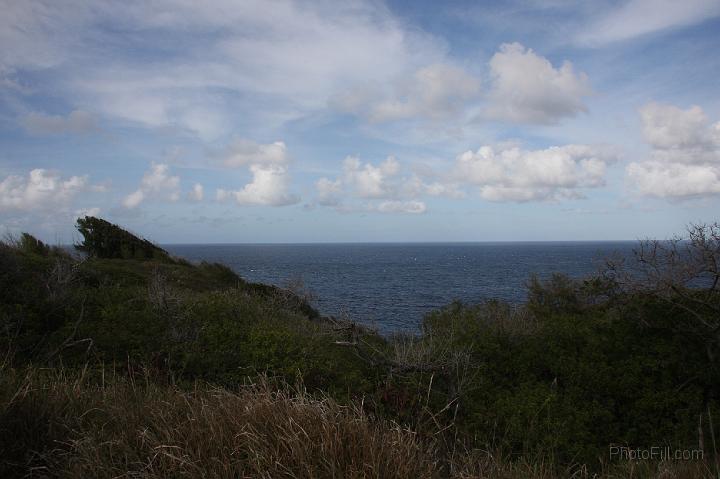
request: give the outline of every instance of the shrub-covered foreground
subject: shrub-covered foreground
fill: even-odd
[[[399,424],[370,417],[358,403],[343,407],[330,398],[313,396],[303,389],[275,383],[266,377],[232,391],[198,383],[189,388],[180,388],[145,377],[124,377],[102,370],[66,370],[2,369],[0,423],[0,450],[3,454],[2,477],[116,478],[121,477],[163,478],[172,477],[196,477],[219,478],[256,477],[430,478],[435,477],[547,478],[566,477],[584,478],[599,477],[578,466],[561,469],[542,462],[514,461],[481,450],[455,454],[451,461],[441,461],[434,444]],[[634,477],[695,478],[711,473],[703,464],[662,463],[658,464],[629,464],[608,469],[601,477]]]
[[[421,335],[384,338],[353,324],[320,317],[300,295],[275,287],[245,282],[226,267],[214,264],[193,265],[167,256],[97,254],[93,245],[153,244],[122,234],[122,241],[85,241],[82,259],[45,245],[28,235],[0,244],[0,335],[3,358],[0,373],[0,477],[88,477],[612,477],[715,477],[719,411],[720,304],[718,281],[720,238],[717,225],[693,227],[685,241],[640,243],[636,260],[630,267],[611,262],[602,274],[579,283],[557,275],[548,281],[530,280],[527,304],[517,307],[494,301],[474,306],[455,303],[426,317]],[[692,451],[691,461],[629,460],[611,456],[610,447]],[[101,224],[103,235],[117,231],[113,225],[86,220],[79,225]]]

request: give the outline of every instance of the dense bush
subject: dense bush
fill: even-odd
[[[468,359],[459,371],[452,371],[451,375],[464,374],[466,384],[455,394],[459,405],[457,422],[465,431],[485,440],[494,438],[496,445],[523,454],[545,451],[563,463],[577,461],[589,463],[607,454],[608,444],[620,444],[641,447],[658,444],[670,444],[684,448],[696,448],[698,443],[697,421],[710,405],[717,419],[718,397],[715,389],[711,397],[705,396],[707,388],[715,384],[707,371],[703,350],[689,338],[671,334],[665,329],[631,321],[617,309],[604,306],[578,310],[576,301],[571,301],[569,310],[557,309],[533,314],[533,323],[521,327],[501,324],[511,315],[529,314],[507,310],[497,319],[498,304],[471,306],[456,305],[433,314],[426,319],[426,335],[436,342],[446,341],[453,349],[465,351]],[[661,316],[666,313],[651,303],[638,306],[637,314]]]
[[[7,355],[12,355],[18,363],[83,364],[87,361],[122,364],[146,365],[151,363],[180,381],[201,378],[223,384],[236,384],[261,372],[284,377],[292,382],[299,377],[310,387],[337,392],[338,396],[362,395],[370,390],[374,378],[369,366],[348,349],[332,344],[339,336],[306,301],[287,290],[273,286],[246,282],[224,265],[204,263],[195,266],[181,261],[141,261],[133,259],[74,258],[66,254],[56,255],[41,249],[24,247],[40,243],[27,234],[30,240],[0,245],[0,261],[4,266],[0,275],[0,317],[2,321],[0,336]]]

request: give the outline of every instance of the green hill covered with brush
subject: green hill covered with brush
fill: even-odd
[[[28,234],[0,244],[0,477],[180,477],[559,477],[626,476],[631,469],[635,477],[713,477],[720,412],[718,263],[720,247],[717,225],[692,227],[684,243],[639,243],[639,264],[630,269],[616,263],[584,282],[557,276],[546,282],[529,279],[527,304],[517,307],[494,301],[476,305],[452,304],[427,316],[418,336],[382,337],[355,324],[322,317],[299,293],[276,287],[246,282],[222,264],[191,264],[105,220],[89,217],[78,220],[81,256],[44,244]],[[635,448],[665,447],[696,452],[692,460],[654,458],[636,463],[610,455],[611,447]]]

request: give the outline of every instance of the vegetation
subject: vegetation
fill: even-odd
[[[477,305],[454,303],[425,317],[420,335],[383,338],[354,324],[320,317],[303,296],[272,286],[248,283],[222,265],[186,263],[102,220],[87,217],[78,221],[86,256],[76,257],[59,248],[51,248],[29,235],[0,244],[0,337],[3,357],[0,367],[0,477],[42,476],[47,477],[438,477],[718,477],[716,435],[720,413],[720,380],[718,376],[720,228],[716,225],[691,227],[688,237],[668,242],[641,242],[635,263],[610,262],[597,276],[578,282],[556,274],[548,282],[530,278],[527,303],[519,307],[493,301]],[[654,447],[700,451],[702,460],[621,460],[610,455],[610,446],[647,449]]]
[[[77,219],[77,227],[84,239],[82,243],[76,245],[76,249],[83,251],[91,256],[99,258],[114,258],[148,260],[166,261],[170,258],[167,252],[145,239],[139,238],[117,226],[102,219],[93,217],[85,217]]]

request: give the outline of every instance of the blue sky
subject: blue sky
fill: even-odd
[[[0,232],[28,231],[48,241],[66,243],[75,239],[72,226],[77,215],[96,214],[162,243],[237,242],[595,240],[667,237],[682,231],[687,223],[718,221],[720,190],[720,1],[685,0],[449,2],[160,0],[152,2],[0,0]]]

